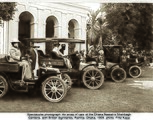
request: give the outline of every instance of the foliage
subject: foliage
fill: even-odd
[[[131,43],[135,45],[135,46],[137,45],[143,49],[150,49],[151,47],[150,42],[151,44],[152,38],[152,17],[151,17],[153,5],[152,4],[144,3],[136,3],[138,4],[130,3],[118,3],[114,4],[110,3],[108,4],[104,4],[103,7],[103,11],[107,12],[106,13],[106,20],[108,24],[107,27],[111,32],[108,34],[111,34],[115,36],[117,38],[115,38],[118,43],[126,46],[128,44],[126,43]],[[107,33],[104,34],[108,35]]]
[[[87,38],[88,42],[90,45],[93,44],[95,45],[100,43],[100,40],[102,40],[102,31],[104,30],[105,26],[105,21],[101,19],[103,19],[103,16],[100,8],[95,11],[91,10],[89,14],[88,15],[89,20],[88,18],[87,29]]]
[[[4,21],[8,21],[12,19],[13,19],[13,15],[15,11],[16,3],[14,2],[0,2],[0,16]]]

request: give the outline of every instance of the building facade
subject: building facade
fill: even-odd
[[[0,54],[7,54],[9,53],[10,45],[11,47],[10,42],[14,39],[18,39],[21,41],[25,38],[44,38],[48,37],[67,38],[77,38],[85,40],[86,38],[86,22],[88,10],[88,8],[84,6],[78,5],[74,3],[36,3],[28,2],[26,3],[17,3],[16,10],[13,20],[7,21],[9,22],[4,22],[2,26],[0,26]],[[39,44],[44,52],[46,48],[45,44]],[[85,45],[78,45],[79,49],[85,49]]]

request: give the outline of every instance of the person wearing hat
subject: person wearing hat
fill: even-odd
[[[57,56],[63,58],[66,65],[70,70],[72,67],[72,66],[69,59],[64,56],[65,55],[61,53],[59,49],[60,44],[57,42],[55,42],[54,45],[54,47],[52,51],[55,53],[56,53]]]
[[[57,42],[54,43],[54,48],[51,50],[55,53],[56,53],[57,56],[62,58],[62,56],[65,56],[60,52],[59,48],[60,44]]]
[[[98,57],[97,57],[94,45],[91,45],[89,48],[87,56],[88,56],[87,59],[87,61],[94,61],[98,62]]]
[[[10,43],[12,43],[12,48],[10,50],[10,61],[13,62],[18,62],[19,65],[22,66],[22,74],[21,81],[24,82],[24,79],[32,79],[32,73],[31,69],[30,64],[27,60],[22,60],[20,59],[22,55],[21,54],[20,48],[19,47],[20,41],[19,41],[15,39],[16,40],[14,40]]]

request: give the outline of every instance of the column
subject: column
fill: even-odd
[[[62,37],[61,30],[62,27],[58,25],[56,26],[54,26],[54,31],[55,29],[54,36],[55,36],[59,38]]]
[[[34,22],[31,22],[30,25],[31,29],[30,27],[31,31],[30,36],[31,38],[35,38],[38,37],[37,34],[37,29],[38,23]]]

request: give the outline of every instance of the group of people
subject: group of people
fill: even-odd
[[[102,47],[98,46],[97,45],[95,49],[94,45],[91,45],[88,50],[88,53],[87,54],[90,58],[90,60],[94,60],[98,63],[104,64],[104,52]]]
[[[22,59],[21,60],[22,56],[21,50],[19,46],[20,46],[20,41],[16,39],[14,40],[11,42],[12,46],[10,50],[10,62],[17,62],[19,65],[20,66],[22,67],[22,72],[21,81],[24,81],[26,79],[31,80],[29,79],[33,80],[35,76],[36,77],[37,77],[35,73],[34,75],[34,77],[32,73],[36,71],[33,71],[31,67],[32,67],[31,64],[32,61],[30,60]],[[54,52],[59,56],[64,59],[64,61],[67,67],[70,69],[72,68],[72,66],[69,59],[64,55],[65,45],[66,44],[62,44],[61,47],[61,49],[59,49],[60,44],[59,43],[55,43],[54,46],[55,47],[51,50]],[[35,61],[35,62],[39,62],[37,61],[39,60]],[[28,56],[27,54],[26,56]]]
[[[31,65],[31,61],[25,60],[26,59],[21,60],[22,55],[21,52],[19,45],[20,45],[20,41],[18,40],[14,40],[10,43],[12,43],[12,48],[10,50],[10,61],[13,62],[18,62],[18,63],[22,68],[22,74],[21,81],[24,81],[24,79],[33,79],[34,77],[32,73],[33,73]],[[52,51],[53,52],[64,60],[65,64],[69,70],[70,68],[71,70],[72,66],[71,63],[67,56],[68,55],[64,55],[65,45],[66,44],[61,44],[61,50],[60,48],[60,44],[57,42],[55,42]],[[104,53],[103,49],[97,49],[99,48],[97,45],[96,51],[94,47],[95,46],[91,46],[89,47],[88,56],[89,56],[94,59],[97,63],[100,63],[105,64],[103,63],[104,61]],[[81,51],[80,54],[81,54],[81,58],[79,58],[85,62],[85,51]]]

